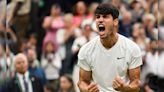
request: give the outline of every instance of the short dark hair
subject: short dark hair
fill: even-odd
[[[111,14],[113,18],[114,19],[118,18],[119,14],[119,10],[113,5],[109,3],[104,3],[102,4],[101,4],[96,8],[95,15],[97,14],[101,14],[106,15]]]

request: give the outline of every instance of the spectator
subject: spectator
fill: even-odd
[[[71,76],[69,75],[64,75],[60,77],[60,91],[58,92],[75,92],[73,81]]]
[[[142,18],[144,27],[146,30],[146,36],[150,38],[152,40],[157,40],[158,38],[157,33],[158,35],[158,31],[156,27],[155,29],[155,26],[156,20],[153,14],[147,14],[143,15],[143,20]]]
[[[46,76],[47,79],[49,83],[55,86],[56,88],[58,81],[59,76],[60,72],[61,66],[62,61],[61,63],[61,58],[59,54],[56,50],[54,50],[55,47],[53,42],[47,42],[45,46],[45,51],[46,49],[45,53],[43,53],[41,61],[42,68],[44,69]]]
[[[66,73],[70,73],[71,75],[73,68],[73,63],[75,62],[72,62],[73,55],[72,54],[71,49],[73,42],[75,39],[77,37],[81,35],[81,33],[80,29],[75,26],[73,20],[73,15],[71,14],[65,14],[64,19],[64,21],[65,25],[63,29],[59,29],[57,34],[57,38],[58,42],[62,48],[63,52],[62,53],[63,59],[64,59],[62,63],[62,68],[61,72],[62,74]]]
[[[133,24],[135,22],[141,22],[142,20],[142,16],[144,12],[144,10],[143,10],[141,2],[136,0],[133,0],[133,2],[131,2],[131,10],[132,16],[132,20]]]
[[[21,39],[23,39],[26,35],[27,31],[29,22],[29,16],[31,5],[31,0],[11,0],[13,1],[9,3],[13,3],[14,7],[12,8],[14,8],[12,13],[11,16],[10,20],[11,19],[10,21],[9,19],[9,23],[13,23],[16,27],[16,35],[18,39],[18,45],[17,43],[18,51],[20,51],[19,47],[20,49]]]
[[[94,3],[91,3],[88,9],[87,19],[92,19],[93,21],[94,17],[94,14],[96,9],[98,5],[98,3],[96,2],[92,2]]]
[[[120,22],[119,27],[119,33],[127,37],[131,37],[132,35],[132,17],[131,12],[127,11],[123,12],[122,16],[122,20],[120,20],[120,21],[119,24]]]
[[[86,15],[86,6],[84,2],[83,1],[79,1],[76,3],[75,10],[75,14],[73,19],[76,26],[76,27],[80,27],[80,25],[83,19],[85,19]]]
[[[157,41],[153,40],[154,41],[150,41],[150,43],[148,47],[148,52],[146,53],[144,65],[143,64],[141,75],[141,81],[142,79],[141,83],[142,82],[146,81],[144,80],[146,75],[150,73],[154,74],[155,76],[157,73],[157,71],[158,67],[157,69],[158,61],[158,46]]]
[[[12,89],[12,92],[43,92],[43,87],[40,80],[34,76],[29,73],[27,69],[28,69],[28,63],[27,58],[24,54],[20,53],[16,55],[14,63],[16,71],[16,75],[13,77],[15,78],[13,78],[3,85],[2,90],[1,92],[11,92]]]
[[[43,92],[57,92],[57,90],[55,90],[54,86],[51,84],[47,84],[45,87],[45,91]]]
[[[46,34],[43,41],[43,50],[45,47],[45,43],[49,42],[47,41],[52,41],[53,43],[57,45],[56,39],[56,33],[58,29],[63,27],[64,25],[61,15],[61,9],[59,5],[56,4],[51,7],[51,12],[50,16],[45,17],[43,24],[44,25],[42,25],[45,30],[46,30]],[[57,48],[58,46],[55,47]]]
[[[38,42],[37,38],[37,34],[33,33],[32,32],[29,36],[28,40],[27,45],[28,48],[32,48],[36,50],[37,50],[36,45],[37,47],[37,40]]]
[[[29,64],[29,65],[28,69],[31,74],[34,75],[40,79],[43,86],[45,86],[46,82],[47,82],[44,70],[41,68],[40,67],[39,61],[37,59],[36,53],[34,49],[29,48],[28,50],[27,48],[27,57]]]
[[[6,65],[7,69],[6,74],[7,72],[7,78],[9,78],[9,79],[14,77],[15,73],[14,66],[14,57],[15,57],[14,53],[10,50],[9,46],[6,46]]]
[[[141,23],[136,23],[133,25],[133,29],[132,36],[133,37],[132,40],[136,43],[137,43],[141,50],[142,56],[145,56],[146,52],[146,49],[147,45],[150,41],[150,40],[147,36],[146,38],[145,30]]]

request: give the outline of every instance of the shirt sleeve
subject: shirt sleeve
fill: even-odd
[[[143,61],[142,63],[142,57],[140,48],[137,46],[136,46],[135,50],[134,48],[131,54],[131,58],[129,63],[127,64],[129,65],[129,69],[133,69],[142,65]]]
[[[86,52],[87,52],[85,48],[82,47],[79,52],[78,55],[78,66],[83,69],[87,71],[91,71],[90,65],[89,64],[89,60],[88,60]]]

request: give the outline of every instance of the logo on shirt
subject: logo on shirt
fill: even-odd
[[[117,60],[125,58],[126,57],[117,57]]]

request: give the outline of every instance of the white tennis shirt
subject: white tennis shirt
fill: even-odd
[[[83,69],[87,71],[92,71],[92,75],[93,81],[97,83],[99,88],[100,92],[117,92],[112,87],[112,82],[117,75],[119,75],[125,83],[129,83],[129,80],[127,75],[127,71],[128,69],[132,69],[142,65],[142,59],[141,52],[138,46],[134,42],[123,36],[119,34],[118,39],[118,40],[114,46],[112,48],[108,49],[105,48],[100,41],[100,37],[98,36],[83,46],[80,50],[78,56],[78,66]]]

